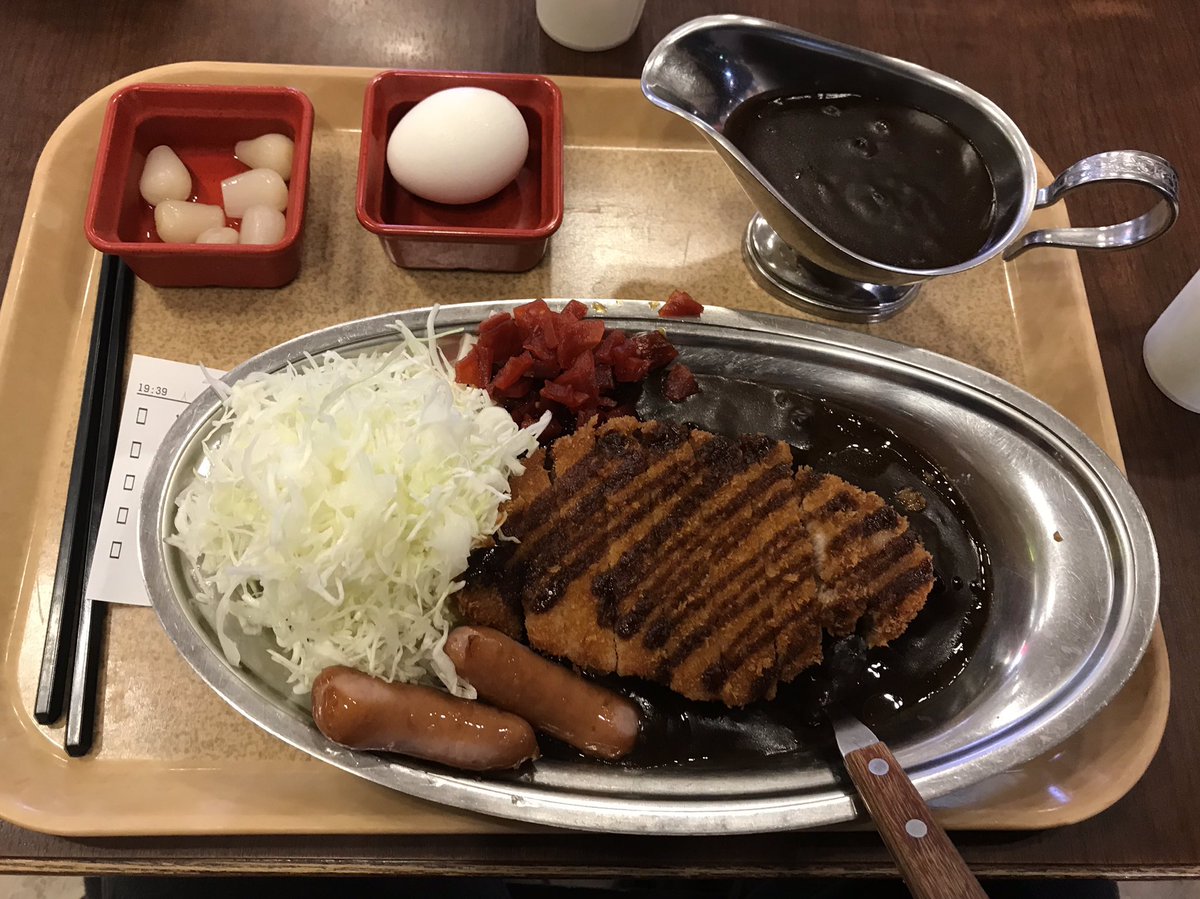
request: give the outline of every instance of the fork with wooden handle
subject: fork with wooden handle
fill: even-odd
[[[987,899],[986,894],[943,829],[935,822],[928,807],[889,749],[860,721],[838,710],[829,709],[830,716],[847,771],[915,899]]]

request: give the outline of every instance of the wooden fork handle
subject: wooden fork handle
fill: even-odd
[[[933,818],[928,807],[892,754],[881,741],[851,752],[845,756],[845,765],[863,801],[915,899],[987,899],[986,895],[949,838]]]

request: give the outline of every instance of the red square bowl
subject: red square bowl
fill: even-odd
[[[162,287],[279,287],[293,280],[299,271],[313,123],[313,106],[304,94],[291,88],[269,87],[164,84],[134,84],[115,93],[107,108],[85,219],[85,231],[89,242],[101,252],[118,255],[145,281]],[[193,199],[201,203],[222,205],[220,181],[248,169],[233,156],[235,143],[267,133],[283,133],[295,143],[284,239],[275,245],[210,245],[162,243],[154,231],[154,209],[141,198],[138,185],[146,157],[151,148],[164,144],[172,148],[193,175]]]
[[[563,210],[562,97],[552,80],[535,75],[399,70],[380,73],[369,85],[365,97],[356,204],[358,219],[365,228],[378,236],[390,260],[401,267],[516,272],[532,268],[544,256],[550,237],[561,225]],[[508,98],[520,111],[529,130],[529,153],[515,181],[491,198],[464,206],[438,204],[419,198],[400,187],[391,176],[386,163],[387,140],[396,124],[416,103],[441,90],[466,86],[490,89]]]

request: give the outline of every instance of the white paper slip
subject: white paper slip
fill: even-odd
[[[143,485],[155,454],[172,424],[190,402],[207,388],[208,382],[199,365],[144,356],[134,354],[119,425],[119,432],[86,592],[89,599],[103,601],[148,606],[150,602],[142,579],[138,549],[138,525]],[[215,378],[224,372],[208,369]]]

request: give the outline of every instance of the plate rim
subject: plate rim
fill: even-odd
[[[145,485],[139,529],[139,551],[143,575],[155,612],[174,645],[203,681],[239,713],[288,744],[351,773],[416,797],[524,822],[607,832],[689,835],[766,832],[840,823],[860,816],[852,791],[737,799],[667,801],[661,794],[648,798],[553,792],[543,789],[522,796],[523,781],[491,780],[427,769],[419,762],[397,761],[335,745],[301,717],[263,700],[245,676],[212,649],[170,585],[163,542],[168,491],[182,454],[211,417],[220,400],[210,386],[177,418],[155,457]],[[1144,510],[1124,475],[1104,451],[1070,420],[1027,392],[994,375],[929,350],[802,319],[709,306],[699,319],[670,319],[673,329],[750,331],[767,342],[812,342],[837,355],[869,356],[875,364],[920,373],[925,380],[950,382],[1011,418],[1015,414],[1040,428],[1046,438],[1068,449],[1092,481],[1105,488],[1097,493],[1111,519],[1123,525],[1124,549],[1131,567],[1128,584],[1137,601],[1131,604],[1125,640],[1117,645],[1103,678],[1092,679],[1079,694],[1067,691],[1068,703],[1057,697],[1039,717],[1040,725],[1024,742],[1001,741],[982,757],[956,764],[969,747],[917,766],[909,772],[924,798],[936,798],[1036,757],[1080,729],[1116,695],[1138,665],[1153,635],[1159,596],[1159,565],[1153,535]],[[255,371],[271,371],[311,354],[384,340],[401,320],[420,336],[434,311],[439,332],[477,324],[490,313],[512,309],[528,299],[505,299],[390,312],[314,330],[264,351],[232,369],[221,380],[230,384]],[[604,319],[662,322],[656,301],[578,298]],[[561,306],[570,300],[545,298],[551,306]],[[246,707],[264,706],[265,716]],[[1080,696],[1090,700],[1080,709]]]

